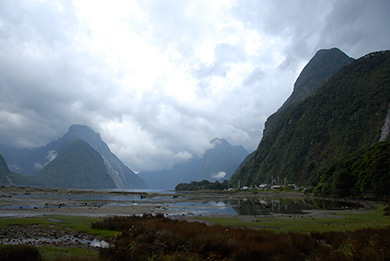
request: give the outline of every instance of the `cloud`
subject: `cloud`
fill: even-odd
[[[212,174],[212,178],[217,179],[221,179],[225,177],[226,176],[226,172],[220,171],[222,172],[214,173]]]
[[[35,169],[40,170],[42,169],[57,157],[58,153],[55,152],[57,151],[51,150],[49,151],[48,152],[46,156],[45,160],[46,161],[42,163],[40,162],[35,162],[34,165]]]
[[[249,152],[258,146],[266,118],[280,107],[292,91],[294,81],[303,67],[319,48],[339,47],[348,54],[358,57],[375,50],[387,49],[390,37],[389,26],[389,4],[386,0],[364,1],[311,1],[307,0],[293,1],[193,1],[83,1],[73,0],[51,1],[5,0],[0,2],[0,122],[0,143],[18,147],[34,147],[43,145],[63,135],[71,124],[78,123],[88,125],[101,134],[113,152],[134,170],[149,170],[167,168],[177,162],[187,160],[190,155],[200,157],[210,146],[210,140],[219,136],[234,145],[243,145]]]

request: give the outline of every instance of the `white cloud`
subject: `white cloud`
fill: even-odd
[[[221,179],[225,177],[226,176],[226,172],[221,171],[217,173],[213,173],[212,176],[212,178],[217,179]]]
[[[201,156],[210,146],[209,141],[215,137],[224,138],[234,145],[242,145],[249,151],[254,150],[260,140],[264,122],[269,115],[278,109],[291,92],[296,78],[303,67],[319,48],[339,47],[356,58],[371,51],[389,48],[389,4],[386,0],[366,1],[311,1],[307,0],[293,1],[205,1],[127,1],[123,0],[107,1],[51,1],[5,0],[0,2],[0,133],[0,141],[12,146],[29,147],[43,145],[65,133],[69,125],[76,123],[89,125],[102,135],[114,153],[133,169],[137,170],[165,168],[190,155]]]

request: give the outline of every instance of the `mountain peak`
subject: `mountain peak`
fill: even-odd
[[[337,48],[332,48],[330,49],[320,49],[311,59],[306,66],[305,66],[294,84],[293,92],[276,113],[272,114],[266,121],[263,136],[270,132],[279,118],[293,108],[297,104],[309,97],[315,94],[319,87],[345,66],[355,60],[348,56],[343,52]]]
[[[312,58],[304,68],[297,79],[294,85],[294,90],[292,94],[286,102],[287,105],[291,103],[295,103],[301,101],[307,97],[312,95],[326,80],[354,59],[348,56],[338,48],[332,48],[330,49],[322,49],[318,50],[316,54]]]
[[[101,136],[99,134],[95,132],[89,127],[85,125],[74,124],[69,127],[67,134],[71,134],[86,135],[97,135]]]
[[[214,147],[220,145],[231,145],[224,139],[219,138],[215,138],[210,141],[210,142]]]

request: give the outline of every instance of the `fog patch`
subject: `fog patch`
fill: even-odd
[[[55,150],[50,150],[49,152],[48,150],[44,163],[42,163],[38,162],[34,163],[34,168],[38,170],[40,170],[42,169],[57,157],[58,153],[57,154]]]

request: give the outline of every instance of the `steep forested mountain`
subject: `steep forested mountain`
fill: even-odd
[[[319,184],[316,189],[317,193],[323,194],[345,196],[364,196],[366,195],[379,197],[390,195],[390,141],[378,143],[368,148],[363,149],[348,155],[338,161],[326,170],[322,176]]]
[[[42,169],[37,176],[32,176],[31,178],[45,185],[55,187],[78,188],[111,188],[115,187],[115,183],[109,175],[105,166],[102,156],[85,141],[81,140],[75,140],[68,145],[62,148],[62,152]]]
[[[294,84],[294,88],[292,93],[277,112],[271,115],[266,121],[263,135],[267,135],[267,133],[273,130],[275,124],[280,118],[291,110],[294,106],[308,97],[313,95],[318,89],[325,82],[342,68],[346,65],[354,60],[337,48],[330,49],[320,49],[304,68]]]
[[[121,188],[146,188],[145,182],[125,165],[111,152],[109,148],[102,140],[99,134],[90,129],[89,127],[80,125],[72,125],[64,136],[57,140],[51,142],[45,146],[32,149],[22,149],[12,148],[2,145],[0,147],[0,153],[2,153],[8,164],[11,170],[29,176],[34,176],[38,174],[49,164],[66,150],[67,150],[70,144],[77,140],[84,140],[95,150],[101,155],[108,173],[114,182],[116,187]]]
[[[239,179],[242,185],[252,186],[264,182],[271,182],[272,178],[286,178],[289,182],[304,185],[316,185],[321,175],[334,164],[344,158],[349,154],[359,150],[369,148],[384,138],[383,130],[389,110],[390,100],[390,51],[369,54],[345,66],[318,88],[315,94],[297,103],[287,112],[279,116],[270,130],[265,131],[262,139],[257,149],[246,163],[241,166],[231,179],[231,183],[237,184]]]
[[[169,169],[160,171],[144,172],[138,173],[146,182],[149,188],[166,189],[173,189],[178,183],[188,182],[198,180],[221,181],[225,179],[229,179],[242,161],[248,153],[242,146],[233,146],[223,139],[216,138],[210,141],[212,148],[208,149],[201,158],[194,157],[183,163],[176,164],[176,165]]]

